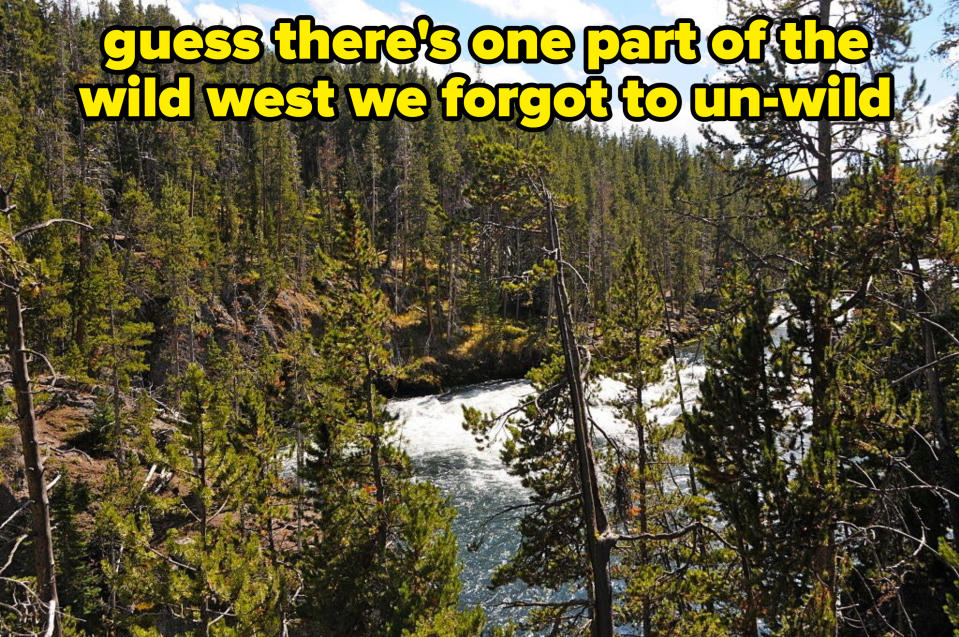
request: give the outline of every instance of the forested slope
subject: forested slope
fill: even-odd
[[[414,478],[383,397],[527,374],[538,394],[505,417],[467,411],[465,421],[481,445],[507,425],[503,461],[532,493],[519,526],[516,553],[493,578],[574,593],[566,603],[535,604],[525,626],[486,628],[505,635],[515,628],[608,636],[604,624],[650,635],[941,635],[953,630],[959,475],[952,424],[959,406],[954,271],[957,255],[956,115],[949,119],[943,161],[920,169],[901,159],[909,125],[890,122],[863,153],[851,151],[863,130],[826,122],[815,134],[781,122],[748,123],[732,141],[712,135],[702,149],[632,130],[561,124],[535,136],[505,124],[425,121],[245,122],[84,121],[77,112],[74,84],[110,81],[99,65],[98,36],[109,24],[176,25],[167,8],[103,2],[89,17],[67,4],[9,0],[0,7],[0,229],[6,339],[0,461],[0,632],[126,634],[478,635],[485,622],[482,610],[458,608],[459,567],[450,506],[434,486]],[[282,65],[267,56],[253,65],[154,66],[162,78],[184,70],[204,82],[300,83],[325,74],[337,83],[434,82],[416,69],[367,66]],[[680,342],[701,336],[709,348],[701,402],[674,424],[647,420],[649,385],[665,381]],[[853,8],[875,18],[878,70],[900,68],[912,13],[903,3],[860,3]],[[626,383],[618,408],[637,434],[630,445],[610,439],[590,421],[585,396],[599,377]],[[674,468],[690,477],[678,488]]]

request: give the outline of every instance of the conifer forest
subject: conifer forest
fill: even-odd
[[[910,68],[930,47],[947,77],[959,56],[959,5],[898,0],[729,0],[729,21],[814,15],[825,25],[861,24],[872,34],[872,56],[862,75],[896,74],[896,117],[891,121],[793,121],[774,116],[724,126],[703,125],[696,138],[658,136],[647,127],[561,122],[535,133],[503,121],[357,120],[344,105],[337,120],[214,121],[201,107],[192,121],[83,119],[73,86],[115,80],[101,68],[100,35],[110,25],[179,26],[168,6],[121,0],[80,7],[69,0],[0,0],[0,635],[423,637],[589,636],[594,637],[945,637],[959,634],[959,100],[932,123],[940,140],[921,154],[914,143],[926,94]],[[151,64],[160,77],[188,71],[202,82],[290,85],[325,74],[339,85],[416,82],[435,89],[438,80],[416,65],[282,64],[268,54],[252,64]],[[763,64],[730,64],[728,77],[761,86],[826,76],[838,63],[788,67],[772,57]],[[944,15],[935,43],[914,39],[913,24],[935,11]]]

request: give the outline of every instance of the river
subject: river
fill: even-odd
[[[462,407],[468,406],[487,412],[503,413],[533,391],[527,381],[502,381],[464,387],[443,394],[389,401],[390,411],[397,416],[403,445],[412,460],[417,477],[432,482],[446,494],[459,512],[453,525],[459,541],[460,557],[464,567],[462,575],[464,587],[461,599],[462,606],[482,605],[493,624],[517,617],[519,611],[508,604],[519,599],[527,601],[543,600],[550,597],[550,591],[527,590],[519,583],[493,590],[489,588],[490,577],[497,566],[505,562],[517,547],[516,525],[521,512],[498,515],[504,508],[527,502],[527,494],[517,478],[508,474],[499,459],[499,444],[479,450],[473,438],[462,426]],[[602,379],[590,388],[590,410],[593,421],[609,435],[626,443],[635,443],[635,432],[618,418],[610,403],[625,387],[613,379]],[[658,404],[647,413],[661,423],[673,422],[682,412],[676,389],[676,375],[672,363],[664,367],[664,381],[645,392],[649,402]],[[681,355],[680,373],[685,401],[689,404],[696,400],[705,369],[697,352],[687,351]],[[681,468],[676,478],[681,484],[684,478]]]

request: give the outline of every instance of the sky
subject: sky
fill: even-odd
[[[230,26],[245,24],[257,26],[267,34],[275,19],[305,14],[316,16],[316,22],[334,27],[346,24],[355,25],[411,24],[416,15],[427,14],[438,24],[449,24],[459,29],[464,50],[459,60],[448,66],[431,66],[426,70],[439,80],[449,71],[461,71],[474,76],[475,64],[464,49],[469,32],[481,25],[532,25],[540,27],[558,24],[570,29],[579,44],[582,39],[582,28],[591,25],[669,25],[677,18],[692,18],[700,28],[703,40],[712,29],[724,23],[726,0],[551,0],[547,2],[524,0],[258,0],[254,3],[223,0],[143,0],[152,3],[166,4],[181,22],[200,22],[207,26],[220,23]],[[959,72],[949,76],[946,62],[931,56],[930,49],[941,37],[946,0],[932,0],[930,15],[913,26],[913,47],[918,59],[914,66],[917,76],[925,81],[930,104],[922,110],[919,120],[924,128],[914,144],[920,149],[934,146],[941,138],[929,121],[945,111],[959,87]],[[669,82],[685,96],[689,85],[715,78],[722,70],[706,53],[698,64],[615,65],[607,68],[603,75],[615,89],[625,75],[639,75],[646,83]],[[485,82],[581,82],[585,79],[579,55],[565,65],[483,65],[481,72]],[[702,140],[698,125],[685,108],[671,121],[644,123],[654,134],[679,138],[685,134],[694,144]],[[612,104],[615,115],[608,125],[615,130],[627,125],[614,98]],[[904,81],[908,72],[901,71]]]

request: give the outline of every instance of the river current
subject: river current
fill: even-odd
[[[529,589],[518,583],[496,589],[490,589],[490,579],[496,567],[507,561],[518,545],[517,522],[523,511],[503,513],[504,509],[528,502],[527,493],[517,478],[506,471],[499,458],[500,444],[494,444],[485,449],[479,449],[471,434],[464,429],[462,407],[469,406],[485,412],[503,413],[532,392],[529,382],[516,380],[487,383],[459,388],[443,394],[389,401],[389,409],[398,418],[400,435],[418,478],[432,482],[448,496],[458,512],[453,526],[458,537],[464,587],[461,599],[462,606],[482,605],[493,624],[517,617],[520,611],[510,606],[510,602],[546,600],[556,593]],[[590,388],[590,413],[597,426],[607,434],[627,444],[636,442],[634,430],[618,417],[611,403],[626,387],[613,379],[602,379]],[[682,412],[673,364],[666,364],[663,382],[649,388],[644,394],[648,404],[656,404],[647,414],[664,424],[674,421]],[[687,406],[698,398],[698,385],[705,371],[700,356],[690,351],[680,356],[680,377]],[[681,484],[684,480],[681,468],[676,478]]]

